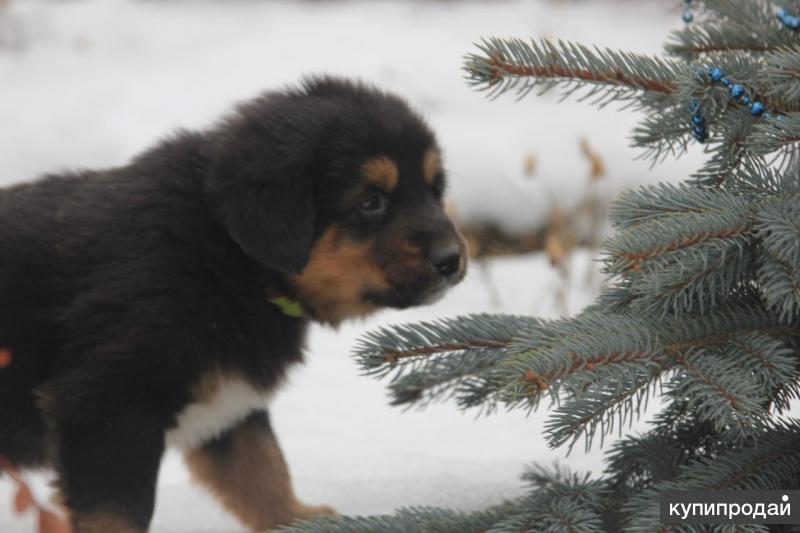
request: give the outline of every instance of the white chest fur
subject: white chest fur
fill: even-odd
[[[269,396],[241,379],[220,377],[206,386],[206,392],[194,402],[186,405],[176,418],[176,425],[166,432],[166,445],[184,449],[191,449],[199,446],[217,436],[243,419],[254,410],[266,408]]]

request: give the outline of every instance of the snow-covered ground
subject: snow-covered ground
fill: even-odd
[[[679,15],[662,2],[517,1],[501,2],[152,2],[125,0],[84,0],[71,2],[14,0],[0,17],[0,185],[31,178],[47,170],[120,164],[176,127],[204,127],[236,101],[297,80],[303,74],[323,72],[362,77],[405,96],[430,120],[444,148],[451,177],[451,199],[462,220],[494,220],[509,229],[523,229],[542,220],[552,205],[573,206],[584,192],[589,163],[580,154],[578,140],[583,135],[607,163],[606,193],[644,182],[683,178],[698,164],[699,149],[678,162],[649,169],[628,146],[628,134],[636,119],[630,112],[599,111],[575,102],[557,104],[555,95],[515,102],[511,96],[490,102],[466,87],[460,71],[461,57],[483,36],[553,36],[656,53],[670,29],[680,27]],[[466,281],[435,306],[403,312],[386,312],[336,331],[317,327],[311,334],[306,365],[296,369],[272,406],[272,415],[300,496],[311,503],[329,503],[343,513],[385,513],[399,506],[421,504],[475,509],[521,493],[518,477],[525,462],[563,460],[576,469],[599,471],[600,450],[570,455],[547,449],[542,438],[543,413],[510,412],[479,418],[443,403],[418,412],[388,407],[384,384],[359,375],[349,352],[358,334],[382,324],[482,311],[518,312],[548,317],[559,315],[555,292],[560,279],[542,256],[526,256],[474,265]],[[242,531],[206,494],[191,485],[178,456],[169,454],[162,469],[153,532]],[[588,253],[574,256],[568,297],[569,313],[578,311],[592,296],[586,278],[594,266]],[[31,521],[11,518],[9,483],[0,480],[0,531],[32,531]],[[522,161],[531,152],[537,159],[535,176],[525,179]],[[46,475],[33,477],[43,495]]]

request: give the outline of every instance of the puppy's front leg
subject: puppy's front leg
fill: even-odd
[[[290,523],[299,519],[308,519],[320,514],[333,515],[334,510],[326,506],[307,506],[299,502],[294,495],[287,466],[269,423],[268,412],[258,410],[236,426],[199,448],[186,453],[185,460],[195,479],[209,488],[228,510],[254,531],[261,531]]]

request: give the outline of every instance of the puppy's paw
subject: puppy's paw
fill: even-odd
[[[289,526],[297,522],[311,520],[321,517],[333,517],[338,515],[332,507],[325,505],[314,506],[303,504],[296,501],[289,508],[289,513],[282,519],[271,519],[265,522],[260,523],[257,525],[251,525],[251,530],[255,533],[265,533],[281,526]]]
[[[325,505],[321,505],[315,506],[298,503],[294,511],[297,520],[309,520],[323,516],[336,516],[337,512],[332,507]]]

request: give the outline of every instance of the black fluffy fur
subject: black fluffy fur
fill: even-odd
[[[101,509],[119,513],[146,530],[153,508],[158,465],[164,448],[164,432],[174,425],[176,415],[190,400],[190,387],[203,373],[216,366],[236,371],[267,391],[275,387],[289,365],[300,360],[307,320],[288,317],[267,300],[267,292],[293,296],[286,276],[303,270],[314,242],[330,224],[347,221],[354,239],[371,231],[352,221],[342,198],[356,184],[358,163],[373,154],[390,154],[402,169],[416,165],[423,151],[436,143],[424,123],[399,99],[365,86],[331,78],[316,78],[295,89],[265,94],[239,107],[236,113],[204,132],[180,132],[119,168],[54,175],[0,190],[0,347],[10,348],[14,361],[0,372],[0,454],[23,466],[55,464],[68,509],[79,514]],[[435,224],[442,223],[439,182],[435,194],[415,197],[418,218],[434,211]],[[383,304],[401,306],[416,302],[412,294],[385,295]]]

